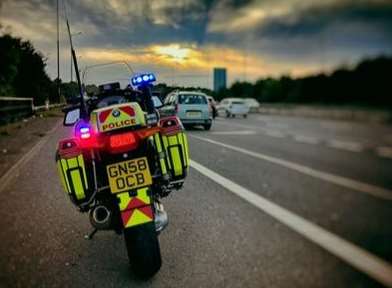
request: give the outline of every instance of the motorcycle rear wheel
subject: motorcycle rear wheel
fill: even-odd
[[[161,256],[159,242],[155,228],[155,222],[151,222],[146,224],[141,225],[128,229],[124,229],[124,236],[129,259],[132,270],[138,278],[147,279],[155,275],[159,270],[161,266]]]

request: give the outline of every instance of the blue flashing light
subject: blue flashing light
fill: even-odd
[[[80,130],[80,134],[79,136],[80,138],[85,140],[90,138],[91,136],[91,134],[90,127],[82,126],[84,127],[80,127],[79,132]]]
[[[89,127],[81,127],[80,130],[81,133],[86,133],[90,132],[90,131]]]
[[[131,81],[132,85],[137,86],[143,85],[144,84],[148,84],[153,82],[157,80],[156,79],[155,75],[151,73],[146,73],[148,74],[140,74],[135,76],[131,78]]]

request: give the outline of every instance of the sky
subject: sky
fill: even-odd
[[[97,84],[114,81],[126,83],[131,73],[123,63],[91,68],[92,65],[114,62],[127,62],[133,71],[140,72],[155,71],[159,82],[188,86],[212,87],[212,67],[227,67],[229,85],[235,81],[255,81],[263,77],[278,77],[284,75],[296,77],[322,72],[327,73],[340,66],[352,66],[363,58],[392,54],[392,0],[197,0],[60,0],[60,77],[65,81],[70,81],[70,51],[64,18],[65,13],[69,16],[74,43],[82,71],[86,70],[85,82]],[[9,33],[30,41],[47,59],[47,70],[52,80],[57,76],[56,43],[56,0],[0,0],[0,17],[1,33]]]

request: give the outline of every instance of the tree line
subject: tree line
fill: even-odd
[[[37,51],[29,41],[25,41],[19,38],[13,37],[7,34],[0,36],[0,96],[19,97],[34,98],[35,105],[42,105],[47,98],[52,102],[58,102],[55,82],[50,79],[45,70],[46,64],[46,59],[41,53]]]
[[[61,80],[51,80],[46,71],[47,61],[43,54],[36,50],[30,42],[12,36],[8,34],[0,35],[0,96],[14,97],[33,98],[35,105],[43,105],[47,99],[52,103],[58,103],[64,99],[70,99],[79,95],[79,89],[76,82],[63,83]],[[97,92],[98,87],[94,85],[87,85],[85,88],[87,93],[91,95]],[[57,87],[57,81],[59,81],[61,96],[58,96]]]
[[[236,82],[230,87],[216,92],[203,88],[195,88],[215,97],[216,101],[227,97],[254,98],[263,103],[297,103],[318,104],[359,105],[392,108],[392,91],[390,82],[392,67],[392,57],[382,56],[376,58],[364,60],[352,68],[342,67],[329,74],[321,74],[297,78],[293,78],[289,76],[283,76],[279,78],[263,78],[254,83],[246,82]],[[78,88],[76,82],[64,83],[57,79],[52,81],[46,73],[46,58],[34,48],[30,42],[5,34],[0,37],[0,96],[23,97],[34,98],[35,105],[42,105],[47,98],[52,104],[61,101],[57,95],[57,80],[60,84],[62,97],[69,99],[78,95]],[[163,96],[176,89],[185,90],[196,90],[192,87],[171,87],[164,84],[158,84],[156,88]],[[88,95],[97,94],[98,88],[94,85],[85,88]]]
[[[236,82],[230,88],[222,89],[214,95],[217,100],[229,97],[237,97],[244,98],[249,97],[257,99],[260,103],[292,103],[352,105],[382,107],[392,109],[392,90],[391,86],[392,64],[392,57],[385,56],[381,56],[376,58],[364,60],[351,69],[343,67],[336,70],[330,74],[321,74],[298,78],[295,79],[288,76],[284,76],[279,78],[267,78],[258,80],[254,83],[244,82]]]

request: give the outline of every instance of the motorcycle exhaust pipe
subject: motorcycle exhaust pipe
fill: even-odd
[[[105,206],[103,205],[98,205],[93,208],[90,212],[90,221],[93,227],[94,227],[99,230],[105,230],[110,228],[112,212]]]
[[[156,232],[159,233],[165,229],[167,227],[168,223],[168,216],[165,210],[164,209],[162,204],[156,202],[154,203],[155,209],[155,224]]]

